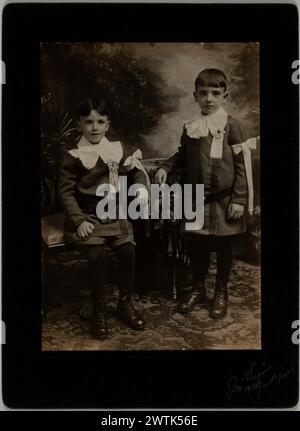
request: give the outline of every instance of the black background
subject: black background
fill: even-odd
[[[298,398],[298,346],[291,344],[292,321],[299,319],[298,300],[298,87],[292,83],[292,62],[298,58],[298,20],[297,7],[290,5],[158,5],[115,4],[109,5],[46,5],[10,4],[5,7],[3,14],[3,59],[6,65],[6,84],[3,88],[3,201],[3,319],[6,324],[6,343],[3,347],[3,396],[6,406],[23,408],[51,408],[150,407],[154,408],[283,407],[294,405]],[[60,352],[41,352],[40,291],[41,287],[40,210],[40,93],[39,46],[41,41],[82,42],[86,41],[179,42],[260,42],[261,88],[261,144],[262,272],[262,350],[258,351]],[[258,396],[257,392],[237,394],[226,398],[228,381],[232,375],[243,376],[253,362],[271,364],[274,369],[282,367],[291,371],[289,377],[271,385]]]

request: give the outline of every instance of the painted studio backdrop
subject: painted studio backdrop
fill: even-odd
[[[52,43],[42,42],[41,47],[41,122],[42,206],[43,268],[42,272],[43,350],[140,350],[261,349],[260,254],[260,175],[259,120],[260,116],[259,95],[259,43],[246,43]],[[82,98],[95,95],[101,96],[107,101],[111,115],[111,127],[108,134],[109,139],[122,141],[124,146],[142,150],[144,164],[152,180],[158,165],[177,151],[184,123],[200,111],[193,97],[195,77],[205,68],[215,68],[223,70],[227,77],[229,95],[225,106],[226,112],[246,124],[249,136],[257,138],[257,148],[251,151],[254,189],[254,214],[248,218],[247,232],[235,239],[233,267],[229,283],[229,309],[225,319],[215,320],[209,318],[209,304],[198,305],[187,316],[176,312],[177,299],[190,283],[191,278],[189,261],[173,224],[158,222],[150,225],[139,222],[134,226],[136,242],[136,285],[134,295],[135,306],[145,315],[146,329],[137,333],[124,325],[116,314],[117,293],[116,284],[116,263],[114,253],[107,250],[106,290],[109,312],[109,339],[96,341],[89,334],[88,328],[91,315],[91,305],[86,283],[86,260],[78,251],[66,246],[63,241],[63,214],[57,194],[57,179],[61,153],[64,149],[73,147],[79,136],[76,121],[76,109]],[[213,296],[213,281],[216,270],[215,256],[213,252],[207,282],[208,301]]]

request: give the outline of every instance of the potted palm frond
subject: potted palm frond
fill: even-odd
[[[60,159],[62,152],[68,145],[70,138],[74,138],[77,131],[72,118],[70,116],[62,107],[55,104],[52,100],[51,94],[49,93],[41,98],[41,144],[42,182],[42,206],[43,212],[50,212],[56,204],[57,186],[57,179]]]

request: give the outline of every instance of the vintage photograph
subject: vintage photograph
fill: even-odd
[[[260,47],[258,42],[170,43],[43,42],[40,46],[41,153],[42,278],[41,283],[42,351],[261,350],[261,236],[260,213]]]

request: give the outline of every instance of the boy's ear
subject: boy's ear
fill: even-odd
[[[110,121],[108,120],[106,124],[106,130],[107,132],[110,126]]]
[[[197,92],[195,91],[194,90],[193,94],[195,102],[197,102]]]
[[[80,120],[77,120],[76,126],[78,130],[78,131],[82,131],[81,124],[80,125]]]
[[[225,101],[228,97],[228,93],[227,90],[224,94],[224,99]]]

